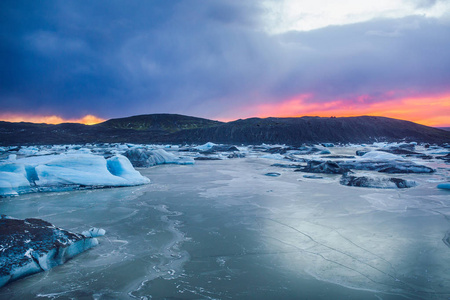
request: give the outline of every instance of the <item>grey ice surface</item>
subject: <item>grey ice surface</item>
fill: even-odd
[[[194,165],[162,165],[139,171],[153,181],[150,185],[112,189],[33,194],[0,200],[0,212],[17,218],[40,218],[77,233],[89,227],[104,228],[107,233],[99,245],[63,265],[10,284],[0,289],[0,299],[329,299],[450,299],[449,247],[442,240],[450,228],[450,199],[448,190],[436,189],[436,183],[448,180],[449,173],[447,165],[430,165],[438,171],[433,174],[405,174],[400,177],[418,182],[417,187],[401,190],[392,190],[350,187],[339,185],[340,175],[325,174],[321,180],[303,178],[304,173],[270,166],[277,161],[255,158],[199,162]],[[263,176],[269,172],[279,172],[283,175],[278,177]]]

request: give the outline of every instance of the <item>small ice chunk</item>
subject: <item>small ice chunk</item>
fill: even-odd
[[[272,177],[277,177],[281,175],[280,173],[274,172],[270,172],[265,174],[264,175]]]
[[[442,189],[450,190],[450,182],[448,183],[442,183],[437,185],[437,188]]]
[[[86,231],[83,231],[82,234],[83,235],[86,237],[90,238],[91,237],[95,237],[104,236],[106,232],[104,229],[100,228],[93,227]]]
[[[205,151],[211,148],[216,145],[217,144],[215,144],[211,142],[208,142],[204,144],[193,148],[201,151]]]

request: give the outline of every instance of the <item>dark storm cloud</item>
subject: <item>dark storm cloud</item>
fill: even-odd
[[[446,38],[450,33],[450,26],[441,24],[436,20],[419,17],[410,17],[398,20],[377,20],[360,24],[331,27],[309,32],[291,32],[282,36],[283,41],[297,46],[301,55],[297,56],[296,68],[292,69],[286,80],[282,82],[275,94],[287,93],[292,95],[301,90],[309,90],[317,94],[319,99],[329,100],[335,98],[347,98],[359,95],[372,95],[373,100],[380,101],[388,91],[395,91],[407,93],[430,94],[448,91],[450,72],[450,56],[445,49],[450,46],[450,41]]]
[[[422,17],[413,17],[395,20],[377,20],[353,25],[335,26],[307,32],[291,32],[279,35],[269,35],[264,30],[264,9],[258,5],[259,1],[199,1],[92,1],[88,2],[68,1],[19,2],[15,1],[1,1],[0,100],[4,112],[54,113],[74,118],[89,112],[106,118],[144,113],[173,112],[209,117],[220,116],[224,111],[233,112],[243,105],[253,105],[262,101],[274,103],[300,94],[313,93],[315,101],[326,101],[338,98],[356,99],[357,95],[369,95],[366,101],[382,101],[387,91],[411,93],[434,93],[448,91],[450,72],[449,36],[450,28],[448,24]]]

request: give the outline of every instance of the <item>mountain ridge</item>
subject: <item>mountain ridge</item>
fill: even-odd
[[[299,145],[305,143],[318,143],[322,142],[343,143],[370,143],[380,141],[412,141],[434,143],[450,143],[450,132],[407,121],[384,117],[372,116],[344,117],[318,117],[310,116],[286,118],[279,118],[275,117],[239,119],[234,121],[224,122],[195,117],[176,114],[151,114],[112,119],[95,125],[86,125],[75,123],[66,123],[54,125],[24,122],[14,123],[0,121],[0,145],[66,144],[101,143],[107,142],[130,143],[175,143],[179,144],[188,143],[204,143],[209,141],[217,143],[250,144],[262,144],[260,143]]]

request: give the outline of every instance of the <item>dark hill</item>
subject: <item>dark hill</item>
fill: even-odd
[[[123,118],[111,119],[102,123],[95,125],[96,126],[114,129],[129,129],[146,131],[144,130],[158,130],[165,133],[170,133],[188,129],[192,129],[215,126],[224,123],[217,121],[194,117],[175,114],[152,114],[150,115],[141,115]]]
[[[405,140],[423,142],[450,142],[450,136],[449,132],[407,121],[382,117],[363,116],[359,117],[326,118],[316,117],[286,118],[253,118],[235,121],[208,128],[193,130],[189,132],[181,131],[175,134],[176,140],[190,143],[208,141],[224,143],[246,144],[271,143],[284,143],[294,145],[304,143],[331,142],[336,143],[363,143],[379,141],[396,141]]]
[[[103,123],[90,126],[70,123],[55,125],[28,123],[18,123],[0,122],[0,145],[65,144],[96,143],[109,142],[142,143],[203,143],[208,142],[242,144],[279,143],[293,145],[299,145],[303,143],[331,142],[336,143],[369,143],[377,141],[412,141],[434,143],[441,143],[450,142],[450,132],[406,121],[382,117],[363,116],[359,117],[337,118],[304,117],[298,118],[252,118],[225,123],[205,119],[173,114],[157,114],[153,115],[144,115],[118,119],[112,119]]]

